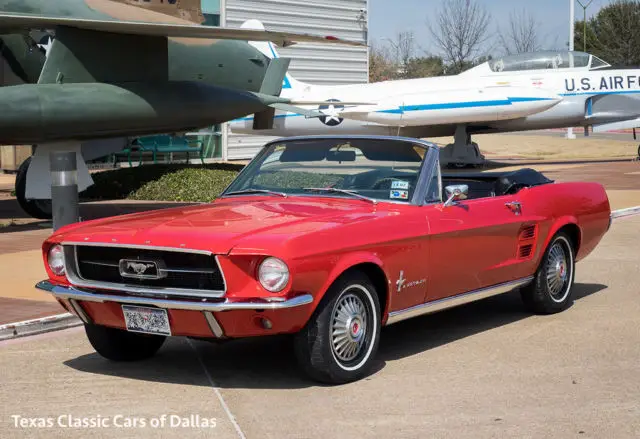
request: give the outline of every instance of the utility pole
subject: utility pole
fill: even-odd
[[[583,27],[583,51],[586,52],[586,41],[587,33],[586,35],[587,23],[587,14],[586,12],[588,7],[592,4],[593,0],[589,0],[589,1],[586,5],[582,2],[585,0],[577,0],[580,5],[583,9],[584,16]]]
[[[569,43],[569,50],[574,52],[574,37],[575,27],[575,0],[569,0],[570,6],[570,10]],[[567,132],[566,139],[575,139],[576,137],[573,131],[573,127],[568,127]]]

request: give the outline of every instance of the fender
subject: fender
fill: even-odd
[[[549,232],[545,238],[537,261],[536,266],[540,265],[540,261],[550,242],[553,236],[562,228],[568,225],[574,225],[578,227],[579,232],[578,241],[577,245],[579,250],[582,234],[582,230],[576,217],[571,215],[566,215],[560,217],[555,220],[549,229]],[[576,252],[576,261],[578,260],[577,256],[578,252]]]
[[[314,302],[314,311],[325,296],[327,291],[330,287],[340,276],[351,268],[358,265],[367,263],[377,265],[383,272],[388,286],[389,283],[389,277],[382,261],[377,255],[373,253],[360,251],[343,255],[331,270],[326,280],[317,291]],[[391,301],[390,293],[390,289],[387,285],[385,301],[386,305],[384,310],[380,310],[384,321]]]

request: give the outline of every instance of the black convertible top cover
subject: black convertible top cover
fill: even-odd
[[[506,172],[484,173],[469,173],[465,172],[455,173],[443,173],[443,179],[465,179],[490,182],[495,182],[494,190],[496,195],[504,195],[516,193],[522,188],[535,186],[552,183],[554,181],[549,179],[540,172],[530,168],[525,168],[514,171]]]
[[[510,172],[498,178],[496,185],[496,193],[506,194],[510,193],[514,190],[518,190],[524,187],[531,187],[554,182],[541,173],[531,168],[525,168],[516,171]]]

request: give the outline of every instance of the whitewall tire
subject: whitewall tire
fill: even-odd
[[[334,384],[346,383],[364,377],[370,370],[379,343],[381,324],[381,314],[378,293],[368,277],[361,272],[353,271],[343,275],[330,287],[315,313],[302,331],[296,335],[295,344],[296,355],[301,366],[310,377],[318,381]]]

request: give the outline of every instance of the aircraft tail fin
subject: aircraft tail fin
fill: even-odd
[[[273,43],[265,41],[249,41],[249,44],[259,51],[264,55],[271,60],[275,60],[280,59],[279,55]],[[302,89],[309,90],[311,86],[295,79],[288,73],[286,73],[283,80],[282,89],[295,92]],[[266,30],[262,22],[256,19],[251,19],[244,22],[240,28],[256,30]]]
[[[268,67],[260,89],[260,93],[275,96],[280,96],[284,83],[284,79],[290,63],[290,59],[286,58],[272,59]]]
[[[265,74],[259,93],[263,95],[276,97],[281,95],[284,82],[284,78],[290,62],[289,58],[278,58],[271,61]],[[275,107],[271,106],[260,112],[255,113],[253,123],[254,130],[272,129],[275,115]]]

